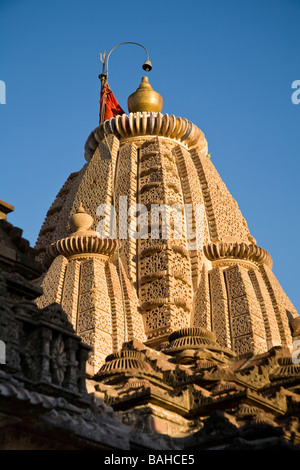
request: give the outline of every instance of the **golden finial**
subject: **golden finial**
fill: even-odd
[[[161,112],[163,105],[163,98],[158,92],[154,91],[149,82],[147,77],[144,76],[139,87],[134,93],[129,96],[128,101],[128,106],[129,112],[135,113],[136,112],[150,111],[155,112]]]

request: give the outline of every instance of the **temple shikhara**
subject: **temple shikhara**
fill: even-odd
[[[22,237],[22,231],[7,222],[7,215],[14,207],[0,200],[0,339],[5,343],[5,359],[0,366],[0,449],[166,449],[171,450],[297,448],[300,444],[300,367],[295,344],[300,338],[300,318],[272,271],[272,259],[267,249],[258,245],[238,207],[210,158],[204,133],[188,119],[162,113],[163,99],[151,86],[146,76],[128,100],[129,114],[118,108],[103,73],[100,124],[90,134],[85,144],[85,164],[70,175],[49,208],[34,249]],[[162,213],[154,219],[152,208],[182,207],[181,236],[175,230],[174,212],[165,228]],[[137,235],[131,236],[133,225]]]

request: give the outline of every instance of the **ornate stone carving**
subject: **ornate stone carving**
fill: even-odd
[[[172,115],[150,112],[140,112],[136,113],[131,113],[128,115],[124,114],[106,121],[98,127],[92,132],[87,140],[85,147],[85,159],[89,161],[95,150],[99,142],[103,139],[105,135],[115,134],[120,140],[130,137],[136,137],[154,135],[165,137],[180,142],[190,148],[194,147],[202,151],[207,153],[207,144],[202,131],[189,121]]]
[[[166,351],[169,354],[174,351],[177,351],[189,348],[195,349],[193,348],[203,347],[203,345],[213,345],[216,341],[216,337],[214,333],[203,328],[197,327],[198,328],[184,328],[171,334],[169,337],[170,344]]]
[[[85,389],[85,366],[89,349],[75,333],[64,310],[57,303],[40,310],[26,293],[30,282],[24,283],[25,301],[20,299],[20,287],[11,297],[12,279],[0,273],[0,322],[4,339],[14,347],[9,352],[20,358],[1,367],[0,376],[0,425],[4,428],[0,448],[48,448],[49,429],[59,430],[59,442],[52,432],[52,447],[61,448],[60,439],[65,447],[76,448],[130,448],[129,439],[124,445],[124,440],[129,433],[131,442],[148,450],[161,444],[162,435],[167,436],[161,448],[172,449],[258,448],[271,445],[275,448],[297,448],[300,442],[299,421],[300,408],[299,391],[300,365],[294,363],[289,349],[277,346],[260,354],[249,353],[246,358],[237,357],[231,350],[217,344],[215,333],[204,328],[182,328],[183,318],[177,319],[176,302],[169,306],[174,312],[173,326],[178,322],[180,329],[169,335],[169,342],[162,344],[155,350],[135,340],[125,343],[121,350],[108,356],[104,365],[98,354],[118,347],[116,340],[120,332],[119,319],[120,287],[116,262],[102,256],[91,256],[84,260],[70,259],[70,275],[66,274],[62,289],[62,300],[68,295],[67,284],[79,278],[80,289],[77,307],[80,315],[77,319],[77,329],[82,328],[81,337],[93,346],[92,362],[101,369],[91,380],[87,380],[90,400]],[[264,280],[257,266],[248,271],[239,264],[215,271],[224,281],[224,300],[227,304],[233,342],[240,338],[248,343],[253,339],[253,345],[268,323],[260,321],[259,314],[267,314],[274,300],[282,299],[269,272],[263,275],[268,275],[269,289],[264,288]],[[151,249],[143,253],[149,256],[154,255],[155,272],[145,261],[145,285],[151,279],[159,279],[163,272],[168,270],[168,262],[179,263],[178,254],[188,260],[183,250],[169,252],[175,257],[162,256],[162,250]],[[132,286],[122,265],[126,300],[126,316],[131,335],[135,337],[134,299],[130,290]],[[172,265],[172,278],[189,284],[189,277]],[[136,429],[140,438],[154,436],[155,442],[137,440]],[[117,427],[113,427],[116,410],[120,410]],[[274,298],[267,304],[266,295],[272,292],[274,288]],[[115,300],[115,313],[111,313],[110,298]],[[298,321],[294,321],[294,335],[298,334]],[[26,438],[22,440],[18,434],[20,427]],[[209,282],[201,290],[213,287]],[[167,317],[161,311],[161,321]],[[31,440],[27,436],[38,436]]]
[[[91,231],[91,234],[87,233],[75,235],[59,240],[48,247],[46,254],[47,258],[43,262],[49,264],[55,258],[60,255],[69,257],[77,255],[100,254],[110,256],[116,252],[117,248],[117,240],[107,238],[103,239],[99,238],[96,233]]]
[[[68,362],[67,362],[64,343],[62,339],[61,335],[58,335],[52,343],[51,348],[51,364],[53,377],[53,381],[55,384],[62,385],[64,380]]]
[[[225,269],[226,284],[227,285],[232,336],[232,342],[233,350],[239,355],[245,354],[250,352],[260,353],[267,349],[265,328],[261,308],[256,296],[247,270],[238,265]]]
[[[271,273],[272,260],[267,251],[257,246],[238,207],[207,154],[207,144],[202,132],[187,120],[152,112],[141,112],[120,116],[106,121],[92,132],[86,143],[86,156],[89,163],[79,172],[69,178],[48,213],[38,243],[41,258],[47,240],[49,245],[45,259],[47,267],[52,263],[41,282],[46,292],[37,302],[42,307],[52,302],[62,303],[73,323],[90,344],[101,348],[98,357],[103,361],[106,354],[120,349],[123,339],[140,338],[155,347],[166,339],[172,331],[187,327],[205,327],[215,333],[221,347],[231,347],[240,355],[256,353],[278,344],[292,345],[290,321],[298,315]],[[130,226],[134,218],[120,205],[119,196],[127,197],[127,205],[143,204],[148,210],[149,217],[144,229],[149,238],[120,237],[118,242],[109,238],[110,222],[105,229],[106,239],[98,239],[94,231],[101,217],[96,214],[99,204],[116,204],[117,228]],[[175,236],[174,215],[163,238],[163,224],[161,218],[155,221],[151,211],[153,204],[171,206],[176,203],[181,210],[187,203],[192,214],[192,231],[200,229],[195,213],[196,205],[203,205],[202,236],[200,246],[192,248],[186,229],[186,213],[182,219],[183,235],[179,240]],[[93,279],[96,274],[83,278],[80,274],[84,263],[93,257],[105,264],[105,274],[101,274],[102,287]],[[72,223],[83,218],[84,222],[73,226],[77,231],[71,235]],[[151,228],[155,228],[159,238],[152,237]],[[107,322],[111,322],[111,329],[106,329]]]
[[[149,372],[151,369],[150,365],[145,361],[145,356],[141,353],[134,350],[124,350],[108,356],[104,365],[102,366],[97,374],[97,377],[101,378],[111,374],[124,373],[128,371],[142,371]]]
[[[232,340],[230,330],[230,322],[228,310],[228,301],[227,292],[224,274],[220,268],[216,267],[209,272],[210,291],[211,309],[211,328],[215,333],[219,344],[226,347],[232,347]]]
[[[234,259],[248,260],[258,265],[265,263],[272,269],[272,261],[271,257],[268,252],[254,244],[250,244],[234,242],[229,243],[223,242],[215,242],[203,246],[203,250],[206,257],[208,259],[211,261],[222,260],[229,260]]]

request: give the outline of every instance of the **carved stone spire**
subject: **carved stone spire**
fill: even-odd
[[[144,79],[141,85],[129,100],[132,105],[130,113],[107,120],[93,131],[88,138],[85,147],[86,164],[80,172],[71,175],[49,210],[37,243],[41,258],[45,255],[51,265],[43,281],[44,292],[43,306],[55,301],[64,304],[80,334],[94,348],[97,366],[109,354],[117,351],[124,339],[124,303],[129,338],[145,342],[152,348],[160,347],[174,331],[191,328],[205,328],[213,333],[219,346],[231,350],[239,357],[262,353],[275,346],[291,347],[294,335],[289,324],[299,316],[272,272],[272,260],[267,251],[257,245],[240,210],[207,154],[207,142],[202,131],[187,119],[160,113],[161,108],[150,107],[163,102]],[[191,226],[193,233],[198,229],[197,210],[201,209],[201,242],[196,246],[185,228],[179,240],[175,235],[174,227],[170,226],[167,238],[153,238],[151,232],[151,207],[155,205],[171,207],[175,204],[182,208],[189,207],[191,214]],[[121,221],[128,228],[133,220],[128,208],[137,203],[147,208],[149,216],[146,237],[133,238],[129,236],[118,239],[110,237],[111,224],[105,231],[106,238],[100,239],[94,230],[102,220],[97,207],[109,207],[116,202],[117,232]],[[127,209],[120,209],[120,197],[125,197],[128,205]],[[183,214],[183,227],[186,227],[187,215]]]

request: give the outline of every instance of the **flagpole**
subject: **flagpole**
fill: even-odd
[[[122,45],[130,44],[139,46],[143,48],[147,54],[147,58],[142,67],[146,72],[152,71],[152,65],[149,59],[149,55],[148,51],[144,45],[134,42],[124,42],[118,44],[110,50],[107,56],[105,52],[100,54],[100,59],[103,65],[102,69],[102,73],[98,76],[101,81],[101,95],[104,88],[107,84],[108,72],[108,61],[110,56],[114,49]],[[107,93],[105,90],[104,94],[100,118],[99,120],[99,124],[103,123],[105,114],[106,98]]]
[[[104,50],[103,56],[101,52],[100,55],[100,59],[103,65],[102,69],[102,73],[99,76],[100,81],[101,79],[101,93],[107,83],[107,73],[105,73],[106,61],[106,53]],[[106,94],[105,94],[103,99],[103,103],[101,111],[100,120],[99,124],[103,123],[104,122],[105,110],[106,98]]]
[[[112,49],[106,57],[106,52],[100,54],[100,59],[103,65],[102,69],[102,73],[98,76],[101,81],[101,85],[100,104],[102,96],[103,96],[101,112],[100,113],[100,125],[104,122],[106,103],[107,91],[108,85],[107,81],[108,75],[108,60],[110,55],[114,49],[121,45],[130,44],[137,45],[141,47],[146,51],[147,55],[147,59],[142,66],[143,70],[148,72],[152,69],[152,65],[149,59],[149,55],[147,49],[142,45],[138,43],[132,42],[125,42],[119,44]],[[125,295],[123,283],[123,278],[120,255],[119,248],[119,243],[117,243],[117,249],[118,267],[121,290],[124,318],[124,343],[128,340],[127,323],[127,315],[125,301]],[[111,150],[109,145],[107,139],[105,131],[104,132],[104,136],[108,150],[110,154],[111,166],[111,170],[112,198],[114,207],[116,207],[115,200],[115,177],[117,173],[117,169],[113,167],[113,160]],[[115,166],[117,166],[118,162],[118,158],[117,158]],[[117,229],[117,218],[115,222]]]

